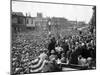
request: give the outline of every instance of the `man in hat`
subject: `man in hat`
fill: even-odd
[[[56,41],[54,36],[51,40],[51,41],[48,46],[49,54],[50,55],[51,50],[54,50],[55,48]]]
[[[50,61],[52,61],[53,62],[56,58],[57,60],[57,56],[54,50],[51,50],[51,55],[49,57]]]

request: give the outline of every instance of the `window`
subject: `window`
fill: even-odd
[[[33,19],[31,19],[31,24],[33,24]]]
[[[27,25],[29,23],[27,18]]]

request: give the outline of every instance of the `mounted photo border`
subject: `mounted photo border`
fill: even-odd
[[[86,6],[94,6],[96,9],[96,5],[89,5],[81,4],[77,4],[65,3],[60,3],[52,2],[48,2],[36,1],[30,1],[18,0],[13,0],[9,3],[11,3],[10,7],[11,5],[10,10],[10,14],[11,18],[10,16],[11,26],[12,24],[12,20],[11,16],[12,18],[11,12],[12,14],[12,1],[24,2],[28,2],[39,3],[48,4],[52,4],[65,5],[73,5]],[[11,33],[11,37],[10,35],[11,39],[11,49],[12,49],[12,27],[10,27]],[[10,51],[10,62],[12,62],[11,57],[12,57],[11,52],[12,54],[12,50],[11,50]],[[74,71],[78,71],[80,70],[76,70]],[[68,71],[63,71],[66,72]],[[9,65],[11,66],[11,64]],[[48,73],[50,73],[49,71]],[[96,14],[95,13],[95,15],[96,15]],[[96,16],[95,17],[96,19]],[[96,23],[95,24],[96,26]],[[10,68],[11,68],[12,67],[10,67]],[[11,71],[10,72],[11,74]],[[33,74],[34,74],[34,73],[33,72]]]

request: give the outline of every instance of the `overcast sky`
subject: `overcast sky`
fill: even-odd
[[[89,22],[91,18],[93,13],[92,6],[84,6],[74,5],[70,5],[56,4],[42,3],[27,2],[17,2],[19,1],[15,2],[17,1],[12,1],[12,11],[15,12],[23,12],[24,16],[26,13],[30,13],[32,17],[36,16],[37,12],[39,12],[43,13],[43,17],[64,17],[69,20],[73,20],[84,21],[87,23]]]

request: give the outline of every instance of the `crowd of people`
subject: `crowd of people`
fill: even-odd
[[[57,37],[52,36],[43,38],[44,37],[38,36],[33,36],[35,37],[27,36],[26,39],[24,34],[22,34],[18,36],[17,34],[16,40],[15,38],[12,42],[11,61],[11,67],[12,74],[23,74],[27,73],[42,72],[49,72],[60,71],[62,70],[61,63],[71,64],[83,66],[87,66],[88,68],[86,69],[92,69],[96,67],[96,36],[94,34],[90,33],[89,33],[85,35],[81,34],[79,35],[75,35],[67,36],[57,38]],[[34,67],[34,63],[35,64],[37,63],[36,67]],[[46,63],[46,67],[45,65],[44,63]],[[42,61],[40,60],[43,59]],[[47,62],[44,62],[45,61]]]
[[[50,52],[49,51],[49,56],[51,51],[52,52],[53,49],[55,53],[55,56],[56,54],[58,58],[60,59],[64,58],[63,59],[67,61],[63,61],[66,63],[67,62],[70,64],[83,65],[87,65],[89,60],[89,63],[91,60],[91,63],[95,63],[96,55],[96,42],[95,38],[96,40],[95,36],[90,33],[91,34],[86,35],[82,36],[84,35],[75,35],[67,37],[64,37],[63,39],[55,41],[55,38],[52,39],[50,45],[49,43],[48,49]],[[56,48],[60,48],[60,50],[58,49]],[[83,63],[85,64],[82,64]]]

